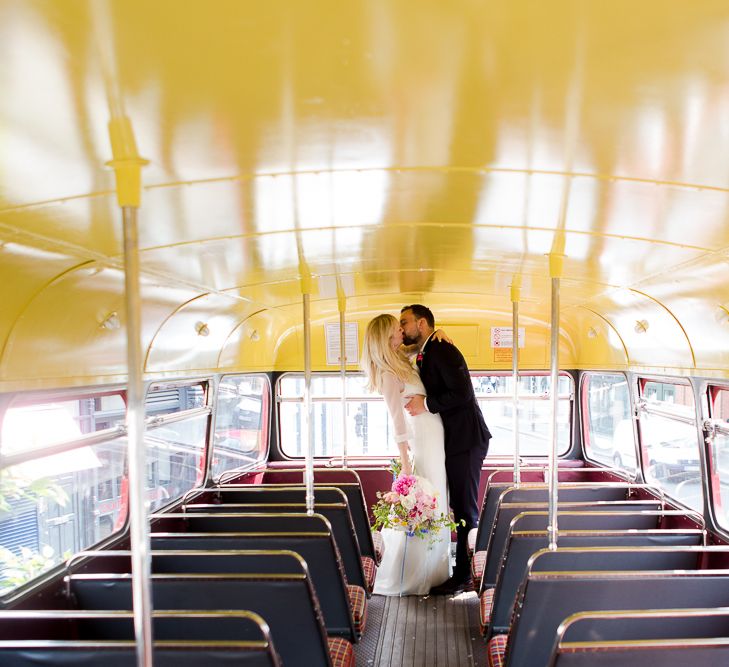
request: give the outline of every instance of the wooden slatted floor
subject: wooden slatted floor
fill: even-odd
[[[485,648],[478,632],[478,601],[474,591],[455,596],[399,597],[373,596],[368,603],[367,632],[356,648],[357,667],[449,667],[464,666],[483,667],[487,664]]]

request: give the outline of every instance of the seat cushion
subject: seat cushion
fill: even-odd
[[[372,537],[375,550],[375,555],[376,563],[379,565],[383,557],[385,548],[385,544],[382,535],[379,531],[372,531]]]
[[[495,588],[488,588],[480,595],[480,626],[481,634],[484,634],[490,622],[493,605],[493,601],[495,590]]]
[[[361,635],[365,630],[367,611],[367,606],[366,593],[360,586],[352,585],[347,585],[352,612],[355,630],[357,635]]]
[[[507,635],[494,635],[488,643],[488,651],[489,667],[503,667],[507,642]]]
[[[482,578],[485,567],[487,552],[485,551],[477,551],[473,556],[471,564],[472,574],[474,582],[480,582]]]
[[[354,651],[351,643],[345,639],[337,637],[330,637],[328,641],[331,660],[334,667],[353,667],[355,663]]]
[[[374,559],[367,556],[362,556],[362,563],[365,576],[365,580],[367,584],[368,588],[368,592],[372,592],[374,584],[376,573],[377,567],[375,563]]]
[[[467,538],[467,544],[469,557],[472,557],[475,549],[476,544],[476,540],[478,528],[474,528],[469,531]]]

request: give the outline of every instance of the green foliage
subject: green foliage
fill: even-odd
[[[52,547],[45,545],[40,552],[35,552],[26,547],[20,547],[21,554],[17,555],[4,547],[0,547],[0,594],[20,585],[41,574],[56,565],[58,560]],[[70,551],[64,554],[64,559],[70,557]]]
[[[61,486],[47,477],[34,480],[30,480],[14,474],[6,469],[0,472],[0,511],[7,512],[12,510],[10,503],[14,500],[29,500],[35,502],[41,498],[48,498],[64,508],[69,501],[69,496]]]

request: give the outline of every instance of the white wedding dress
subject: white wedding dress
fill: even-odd
[[[444,583],[451,576],[450,559],[450,529],[440,529],[437,541],[431,544],[428,538],[408,537],[404,531],[385,528],[381,531],[385,546],[384,555],[378,569],[373,593],[384,595],[426,595],[432,587]],[[428,412],[412,417],[403,410],[411,395],[427,393],[418,378],[404,384],[393,375],[385,374],[382,390],[394,428],[396,442],[407,439],[411,449],[415,475],[428,479],[437,492],[437,513],[448,513],[447,481],[445,467],[444,432],[440,416]]]

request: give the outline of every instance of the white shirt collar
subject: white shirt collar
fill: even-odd
[[[424,348],[430,339],[431,339],[435,332],[435,329],[426,339],[423,343],[420,349],[421,354],[422,353],[424,349]]]

